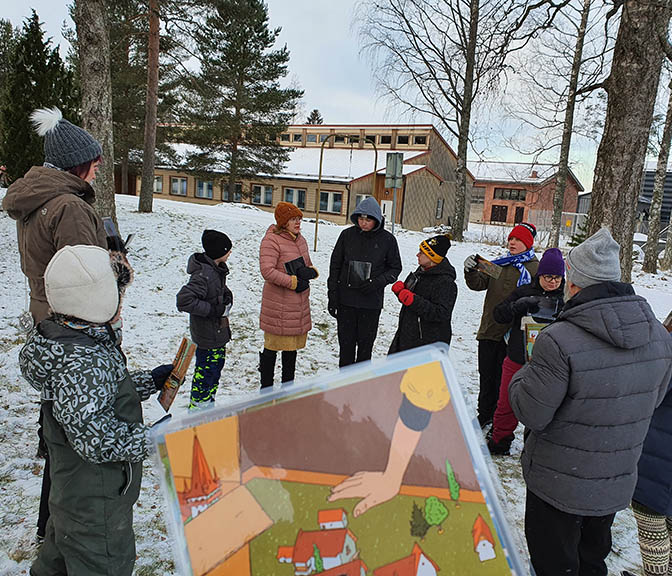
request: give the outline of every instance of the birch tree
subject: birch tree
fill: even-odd
[[[649,134],[666,44],[672,6],[671,0],[625,0],[622,5],[622,13],[610,73],[603,85],[608,97],[604,129],[598,150],[592,193],[588,233],[593,234],[601,227],[608,227],[620,247],[621,281],[630,282],[632,267],[632,244],[638,199]]]
[[[661,224],[661,212],[665,179],[667,174],[667,167],[672,139],[672,79],[668,86],[669,91],[667,111],[658,153],[649,218],[648,237],[645,249],[645,256],[642,268],[643,272],[656,273],[658,265],[658,240]],[[667,244],[672,245],[670,241],[672,234],[668,226],[667,239]]]
[[[363,51],[371,57],[377,82],[383,95],[411,113],[431,116],[457,141],[456,198],[452,226],[455,239],[461,240],[467,224],[467,162],[473,106],[479,96],[496,87],[500,74],[505,70],[507,55],[523,47],[538,29],[551,25],[560,7],[570,0],[550,1],[542,0],[534,4],[513,0],[363,0],[358,9],[358,23]]]

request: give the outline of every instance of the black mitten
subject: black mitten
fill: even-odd
[[[154,385],[157,391],[161,390],[164,386],[165,382],[170,375],[174,367],[173,364],[165,364],[157,367],[152,370],[151,373]]]
[[[297,293],[303,292],[309,288],[309,284],[308,280],[307,280],[297,277],[297,285],[295,289]]]

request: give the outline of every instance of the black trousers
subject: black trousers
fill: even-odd
[[[274,375],[277,352],[264,348],[263,352],[259,353],[260,361],[259,368],[261,375],[261,389],[273,386]],[[282,351],[282,371],[281,382],[288,382],[294,380],[297,351]]]
[[[339,305],[337,319],[338,338],[340,351],[339,356],[339,368],[371,359],[373,347],[377,334],[381,309],[365,309]]]
[[[582,516],[565,513],[552,506],[527,490],[525,517],[525,533],[532,564],[537,576],[607,576],[608,572],[605,560],[611,549],[611,528],[615,514],[603,516]]]
[[[50,515],[48,500],[51,485],[50,472],[50,464],[48,452],[43,436],[42,424],[43,420],[42,410],[41,408],[38,423],[38,435],[39,441],[38,454],[43,456],[45,461],[42,480],[38,519],[37,524],[37,534],[42,537],[45,537],[47,521]]]
[[[506,356],[506,343],[502,340],[498,341],[488,340],[478,340],[478,366],[480,382],[478,401],[478,419],[480,424],[483,425],[492,421],[497,404],[501,379],[502,365],[503,361]]]

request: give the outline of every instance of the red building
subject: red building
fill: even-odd
[[[510,225],[523,221],[534,221],[540,218],[539,214],[552,213],[553,207],[553,198],[557,177],[557,165],[553,164],[514,162],[500,162],[482,161],[468,163],[468,167],[474,178],[469,220],[473,222],[498,223]],[[577,211],[578,193],[585,190],[570,168],[564,197],[563,212],[573,213]],[[531,218],[531,213],[537,216]]]
[[[204,453],[196,434],[194,438],[192,458],[192,474],[189,482],[185,484],[185,490],[177,492],[183,522],[186,523],[215,503],[222,497],[221,485],[215,470],[211,473]]]

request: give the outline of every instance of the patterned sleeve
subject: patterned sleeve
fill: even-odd
[[[94,463],[121,461],[140,462],[149,454],[150,446],[147,432],[148,427],[141,423],[131,423],[120,420],[115,415],[113,406],[122,372],[104,364],[109,357],[93,354],[89,354],[78,358],[76,368],[63,371],[54,378],[53,385],[54,390],[53,413],[56,420],[62,425],[69,442],[77,454],[85,460]]]
[[[141,401],[147,400],[152,395],[156,393],[157,389],[151,375],[151,371],[145,370],[139,370],[130,373],[131,378],[135,384],[136,390],[140,397]]]

